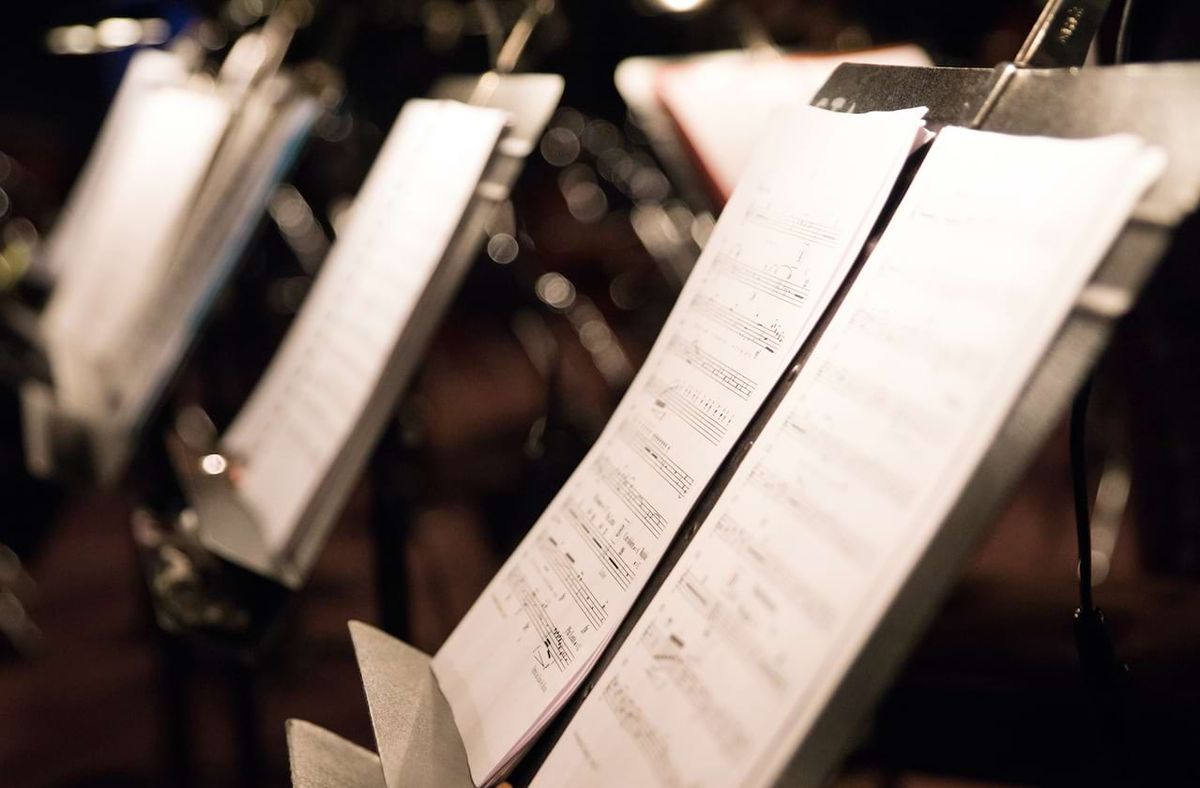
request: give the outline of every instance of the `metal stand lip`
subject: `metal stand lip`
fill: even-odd
[[[241,496],[234,481],[238,459],[222,448],[215,435],[189,434],[184,417],[195,422],[195,417],[204,415],[197,409],[185,411],[175,430],[165,437],[169,457],[196,519],[192,531],[199,542],[211,551],[294,590],[300,585],[302,579],[298,570],[286,556],[269,548],[255,513]]]
[[[422,785],[472,786],[466,751],[449,706],[430,668],[430,656],[362,622],[351,621],[348,625],[362,678],[385,780],[388,786],[413,784]]]
[[[317,725],[298,719],[288,719],[285,724],[292,784],[297,788],[384,788],[382,765],[376,754],[342,738]]]
[[[430,668],[430,656],[364,622],[350,620],[348,626],[362,680],[379,756],[361,749],[313,725],[297,720],[288,720],[288,736],[293,768],[293,784],[299,788],[320,788],[327,785],[300,773],[296,765],[338,767],[342,757],[353,772],[370,764],[379,769],[379,782],[366,783],[394,788],[407,785],[473,787],[465,749],[451,711]]]

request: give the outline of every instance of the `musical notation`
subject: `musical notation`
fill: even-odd
[[[553,536],[545,535],[540,542],[542,555],[561,584],[590,623],[595,626],[601,625],[607,617],[603,604],[598,600],[581,573],[575,568],[576,560],[568,550],[557,542]],[[587,537],[591,537],[591,533],[586,527],[581,529]],[[573,518],[578,528],[581,522]],[[594,542],[589,538],[589,546]]]
[[[222,441],[226,450],[244,459],[237,489],[263,529],[263,540],[274,550],[282,550],[296,531],[310,503],[349,442],[381,381],[386,365],[435,276],[507,122],[504,112],[450,102],[415,100],[406,104],[356,199],[351,221],[340,235],[279,351]]]
[[[606,685],[601,695],[621,727],[653,766],[656,778],[661,785],[671,788],[680,788],[685,785],[673,763],[662,733],[650,723],[637,701],[636,697],[628,692],[619,681],[614,680]]]
[[[692,386],[685,383],[666,385],[659,381],[654,386],[661,389],[654,401],[654,406],[664,412],[671,412],[679,418],[705,440],[715,445],[719,443],[724,437],[730,422],[731,411],[714,398]]]
[[[1105,250],[1093,234],[1111,239],[1163,161],[1131,137],[1070,141],[946,129],[935,142],[889,226],[820,340],[689,545],[597,682],[641,703],[637,730],[623,726],[610,703],[588,697],[533,782],[540,788],[585,773],[588,785],[663,785],[640,742],[653,736],[660,759],[671,760],[684,784],[772,785],[835,697],[845,702],[846,676],[883,622],[891,634],[903,617],[885,618],[962,494],[1020,393]],[[973,205],[1034,178],[1071,187],[1038,203],[1020,199],[995,204],[991,221],[963,223],[960,206],[946,205],[951,221],[933,221],[941,196],[970,191]],[[993,303],[963,305],[945,298],[930,269],[956,279],[966,291],[1004,271],[1009,284]],[[969,342],[976,349],[970,363],[957,363],[953,349]],[[730,748],[730,730],[744,735],[744,748]],[[924,206],[920,216],[908,210],[909,200]]]
[[[656,538],[662,535],[666,527],[667,522],[665,518],[640,490],[630,474],[615,466],[609,457],[601,456],[596,459],[597,474],[635,516],[651,533]]]
[[[671,457],[669,445],[645,425],[635,420],[629,420],[621,430],[621,436],[634,451],[637,456],[644,461],[681,497],[689,492],[695,480],[682,466]]]
[[[589,549],[606,565],[610,568],[614,578],[623,590],[634,580],[634,569],[627,561],[623,551],[615,547],[605,536],[602,531],[594,526],[575,506],[568,504],[565,508],[567,515]]]
[[[811,244],[829,247],[836,245],[840,236],[836,228],[826,223],[797,214],[767,209],[759,203],[755,203],[747,211],[746,218],[748,222],[758,223],[768,227],[777,232],[797,238]]]
[[[536,632],[539,645],[534,652],[534,658],[543,669],[553,663],[561,672],[574,660],[574,653],[564,637],[562,632],[546,612],[546,605],[530,585],[523,571],[519,569],[512,569],[505,578],[508,587],[529,624]]]
[[[759,464],[754,466],[750,472],[754,489],[783,509],[784,515],[825,542],[845,560],[857,567],[865,569],[877,554],[869,541],[844,527],[843,518],[838,512],[831,510],[821,502],[802,494],[794,473],[790,480],[766,465]],[[730,542],[742,538],[741,529],[729,515],[721,518],[716,525],[716,533]],[[793,438],[799,433],[791,432]]]
[[[719,358],[703,349],[697,341],[675,338],[669,348],[688,364],[742,400],[746,400],[755,394],[755,382],[736,368],[723,362]]]
[[[508,566],[522,566],[534,588],[565,589],[545,601],[545,611],[579,656],[574,665],[587,665],[627,610],[676,531],[798,349],[850,267],[923,121],[911,113],[901,117],[840,115],[799,107],[763,143],[760,154],[783,165],[756,167],[726,209],[644,365],[591,451],[510,559]],[[529,638],[485,596],[471,608],[432,663],[450,705],[487,728],[465,742],[472,773],[478,784],[488,783],[533,735],[582,678],[582,667],[564,672],[528,663]],[[833,194],[846,226],[863,229],[855,235],[832,236],[794,218],[824,212]],[[575,578],[603,603],[606,616],[602,623]],[[529,665],[527,674],[515,677],[501,668],[517,664]],[[829,179],[817,188],[797,189],[795,183],[812,183],[814,175]],[[865,159],[855,139],[872,150]],[[792,153],[797,144],[806,149],[803,157]],[[687,682],[687,673],[677,673],[673,681]],[[760,201],[748,218],[746,204]]]
[[[695,307],[698,313],[727,329],[744,341],[768,353],[777,353],[785,338],[782,326],[777,319],[766,324],[753,316],[746,315],[737,308],[726,304],[713,295],[701,295],[696,298]]]
[[[735,262],[729,265],[727,269],[728,274],[735,279],[749,285],[759,292],[788,303],[801,304],[809,296],[807,282],[794,283],[785,276],[781,276],[775,272],[759,269],[743,264]]]
[[[702,721],[712,740],[726,758],[736,759],[746,751],[750,743],[746,732],[733,715],[723,709],[715,693],[710,689],[703,673],[684,652],[682,639],[672,631],[658,637],[644,636],[639,641],[649,654],[650,660],[646,677],[647,681],[666,683],[682,698],[696,718]]]

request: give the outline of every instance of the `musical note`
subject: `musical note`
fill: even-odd
[[[670,412],[674,414],[709,443],[718,444],[724,436],[730,422],[731,411],[719,401],[694,387],[685,383],[665,385],[661,381],[657,381],[655,387],[662,387],[654,402],[655,407],[664,412]]]
[[[902,614],[888,616],[902,593],[915,593],[911,575],[957,502],[1100,258],[1121,224],[1164,160],[1125,135],[1086,141],[998,135],[952,128],[941,132],[884,234],[816,346],[680,558],[597,682],[600,688],[617,687],[612,698],[588,696],[536,776],[532,785],[666,785],[655,759],[673,765],[669,779],[689,785],[771,786],[834,701],[842,714],[862,710],[852,697],[863,688],[845,683],[853,665],[893,666],[892,643],[910,634],[911,596]],[[991,303],[945,300],[947,276],[957,291],[979,294],[999,275],[1007,281]],[[1065,191],[1031,200],[999,200],[993,197],[1023,190],[1032,179],[1056,184]],[[968,219],[986,208],[988,221]]]
[[[670,455],[670,447],[655,432],[636,420],[629,420],[621,431],[621,435],[637,456],[643,460],[682,497],[688,493],[694,482],[694,478],[677,462]]]
[[[507,121],[504,112],[450,102],[415,100],[406,104],[358,195],[348,226],[341,233],[282,345],[256,388],[222,440],[224,449],[242,459],[238,490],[262,527],[264,541],[274,550],[282,550],[300,525],[305,512],[361,420],[396,345],[425,298]]]
[[[744,341],[768,353],[776,353],[780,348],[784,340],[783,326],[776,319],[766,323],[755,316],[746,315],[736,307],[725,304],[713,295],[702,295],[697,297],[695,307],[698,313],[703,315],[732,332]]]
[[[565,589],[543,600],[554,625],[587,665],[629,607],[670,540],[804,340],[851,265],[922,124],[918,115],[851,116],[799,108],[762,143],[765,165],[756,168],[728,205],[645,363],[591,451],[505,566],[522,566],[533,588]],[[493,593],[484,593],[436,655],[432,665],[452,709],[487,728],[471,732],[464,741],[474,779],[483,785],[500,773],[582,678],[582,667],[564,672],[534,664],[528,675],[512,676],[503,667],[520,662],[541,643],[496,609]],[[844,213],[837,219],[857,232],[839,234],[809,219],[831,209]],[[574,577],[605,607],[602,623]],[[553,562],[547,538],[554,538]]]
[[[674,338],[670,346],[671,351],[680,356],[685,362],[741,399],[746,400],[753,396],[755,391],[755,382],[744,374],[703,349],[698,342]]]
[[[605,564],[609,566],[615,579],[622,589],[627,588],[634,578],[634,568],[630,566],[622,551],[613,546],[600,529],[596,528],[575,506],[568,504],[565,508],[567,515],[589,549]],[[593,623],[599,624],[602,620]]]
[[[597,474],[649,531],[656,538],[662,535],[666,527],[666,519],[642,493],[629,473],[617,468],[609,457],[601,455],[596,460]]]

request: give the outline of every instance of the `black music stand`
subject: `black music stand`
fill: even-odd
[[[1014,133],[1083,137],[1123,131],[1135,133],[1168,152],[1169,172],[1140,202],[1133,217],[1088,283],[964,491],[808,735],[794,742],[793,755],[778,784],[822,786],[845,757],[867,717],[938,608],[978,536],[995,515],[1061,417],[1114,330],[1167,249],[1176,226],[1195,210],[1200,191],[1200,154],[1191,139],[1200,117],[1200,64],[1143,65],[1079,69],[1109,3],[1102,0],[1068,3],[1050,0],[1016,61],[988,69],[923,68],[841,65],[812,102],[835,111],[861,112],[927,105],[930,128],[957,125]],[[375,726],[385,785],[398,785],[411,774],[427,774],[432,767],[442,784],[470,785],[458,730],[430,723],[442,719],[448,708],[428,668],[428,657],[361,625],[350,625]],[[512,784],[527,784],[620,647],[732,476],[734,469],[784,395],[829,320],[827,315],[673,542],[642,594],[580,690],[517,768]],[[334,769],[344,747],[295,723],[289,729],[294,784],[306,788],[324,786],[314,765],[316,739],[330,759],[321,766]]]

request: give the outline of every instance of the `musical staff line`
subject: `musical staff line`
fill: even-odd
[[[776,353],[781,347],[784,339],[782,331],[777,322],[767,325],[743,314],[736,309],[726,305],[711,296],[701,296],[696,299],[696,306],[699,313],[704,315],[716,323],[726,328],[753,345],[769,353]]]
[[[682,598],[688,603],[711,625],[711,629],[725,646],[738,653],[744,663],[755,668],[765,682],[776,690],[782,691],[787,685],[787,679],[763,652],[754,636],[754,629],[763,630],[762,624],[752,625],[736,610],[732,610],[718,600],[709,596],[703,582],[694,576],[690,570],[685,572],[678,585]]]
[[[807,282],[795,283],[787,279],[752,266],[732,261],[724,267],[724,271],[732,278],[745,284],[766,295],[777,299],[787,304],[795,306],[802,305],[809,295]]]
[[[625,689],[620,682],[614,679],[607,684],[602,692],[602,697],[623,730],[627,733],[644,755],[647,763],[653,770],[661,785],[671,788],[676,788],[684,784],[676,768],[671,760],[670,753],[662,734],[647,718],[637,702],[636,698]]]
[[[586,583],[574,567],[575,559],[561,547],[553,537],[545,536],[538,544],[550,567],[569,594],[579,609],[593,626],[599,626],[607,619],[607,612]]]
[[[606,567],[610,567],[612,575],[622,590],[627,589],[634,578],[634,572],[623,557],[603,535],[594,530],[590,522],[572,505],[568,504],[565,508],[572,524],[589,548]]]
[[[658,407],[672,412],[706,441],[718,446],[727,429],[728,411],[722,407],[713,408],[711,399],[702,396],[692,388],[678,385],[664,387],[653,403]],[[702,398],[703,404],[696,401]]]
[[[822,539],[850,562],[863,569],[868,568],[875,554],[875,550],[842,523],[837,514],[822,507],[810,497],[801,495],[783,479],[760,463],[754,467],[750,475],[751,483],[768,498],[787,508],[789,517]],[[723,534],[723,517],[717,527],[717,534]]]
[[[653,661],[647,671],[659,674],[669,681],[684,698],[695,716],[708,730],[716,744],[728,758],[736,759],[745,751],[749,744],[748,738],[733,716],[717,700],[705,681],[680,653],[682,642],[675,634],[668,634],[665,639],[666,650],[662,649],[663,640],[653,641],[643,639],[641,643],[648,651]]]
[[[778,555],[764,548],[760,539],[753,536],[737,521],[730,512],[726,511],[715,524],[715,534],[748,564],[756,575],[770,581],[772,585],[781,590],[781,595],[802,610],[809,619],[820,629],[827,630],[835,619],[835,612],[831,603],[792,572],[785,561]]]
[[[746,220],[750,223],[758,224],[780,233],[820,246],[834,247],[841,237],[834,227],[805,217],[768,211],[755,204],[749,207],[746,212]]]
[[[621,432],[626,442],[635,452],[642,459],[665,481],[673,488],[680,497],[686,495],[694,482],[694,478],[669,456],[665,447],[656,444],[660,442],[647,428],[631,422],[626,424]]]
[[[712,380],[741,399],[746,400],[755,393],[756,383],[746,375],[701,348],[697,343],[677,339],[672,342],[671,350],[686,363],[700,371]]]
[[[543,606],[520,569],[513,569],[506,578],[510,588],[546,650],[547,657],[562,671],[573,661],[574,655],[570,645],[566,642],[558,628],[546,614]]]
[[[605,456],[601,455],[596,462],[597,471],[600,477],[630,511],[656,538],[661,536],[666,527],[666,520],[639,490],[626,472],[618,468]]]

